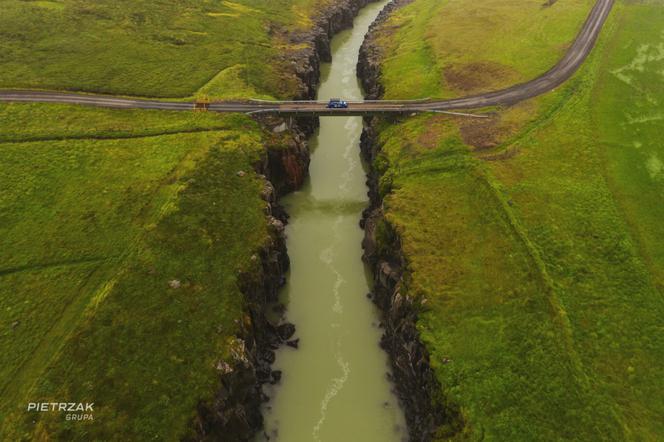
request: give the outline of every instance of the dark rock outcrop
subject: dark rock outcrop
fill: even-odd
[[[261,173],[269,177],[274,188],[278,198],[300,188],[307,176],[310,159],[309,151],[306,143],[308,128],[302,129],[301,124],[308,124],[306,120],[284,119],[274,116],[255,117],[264,129],[264,135],[266,142],[266,154],[261,164],[257,165],[256,169]],[[274,128],[280,128],[286,126],[286,130],[275,132]]]
[[[288,341],[295,333],[295,327],[293,324],[289,323],[285,323],[277,327],[277,331],[278,335],[283,342]]]

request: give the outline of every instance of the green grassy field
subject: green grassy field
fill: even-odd
[[[596,134],[604,147],[607,181],[618,204],[630,227],[637,246],[653,274],[655,282],[660,291],[664,292],[664,228],[661,222],[664,212],[664,206],[661,202],[664,190],[664,155],[661,139],[664,116],[664,96],[659,87],[664,69],[664,38],[658,25],[664,16],[661,1],[643,5],[632,5],[620,23],[620,36],[611,42],[608,50],[614,52],[614,56],[606,58],[591,99],[596,101],[597,105],[593,107],[593,120],[596,125]],[[628,25],[639,22],[640,26]]]
[[[237,177],[237,170],[249,170],[262,153],[262,139],[254,124],[245,120],[244,126],[225,121],[231,129],[194,133],[105,140],[90,139],[0,144],[3,186],[1,235],[3,239],[1,304],[4,328],[0,337],[3,436],[13,440],[45,433],[60,439],[106,438],[110,434],[121,434],[130,439],[171,438],[184,432],[197,402],[213,394],[217,380],[213,366],[224,356],[236,328],[234,320],[241,317],[243,301],[236,284],[236,271],[248,265],[250,256],[266,242],[267,234],[259,192],[263,184],[254,176]],[[35,427],[23,408],[29,402],[67,397],[94,400],[101,406],[94,425],[64,425],[58,413]],[[168,282],[174,279],[182,281],[181,289],[171,289]]]
[[[287,40],[287,32],[306,30],[315,6],[330,0],[270,0],[204,1],[186,0],[175,2],[148,0],[97,1],[81,0],[36,1],[2,0],[0,4],[0,87],[60,89],[156,97],[187,97],[199,90],[215,97],[289,96],[296,81],[287,59],[278,55],[298,47]]]
[[[218,387],[217,362],[227,359],[245,305],[236,280],[238,271],[262,272],[251,258],[269,240],[260,193],[264,182],[252,170],[265,151],[266,135],[250,118],[242,115],[101,109],[66,105],[0,103],[0,372],[0,440],[177,440],[190,430],[197,403],[210,399]],[[0,1],[0,88],[64,89],[144,96],[187,97],[203,94],[213,97],[293,96],[296,84],[291,64],[276,56],[299,48],[287,41],[285,32],[306,30],[312,24],[311,15],[329,0],[227,1],[214,2],[108,1]],[[25,413],[28,401],[95,401],[95,424],[66,422],[60,413]],[[180,280],[180,288],[170,287],[173,280]]]
[[[455,438],[498,440],[660,440],[664,435],[661,417],[664,413],[664,358],[662,257],[664,249],[660,224],[664,186],[660,159],[664,153],[658,134],[663,93],[657,85],[664,58],[660,55],[663,42],[660,26],[664,13],[661,3],[618,3],[596,49],[578,75],[554,93],[500,112],[490,123],[422,116],[381,128],[382,155],[375,165],[382,171],[381,190],[385,196],[386,219],[400,235],[408,264],[407,291],[424,303],[418,325],[427,346],[446,401],[461,410],[464,428]],[[384,26],[386,30],[398,22],[410,23],[395,31],[399,46],[385,48],[387,95],[397,97],[406,91],[401,83],[390,89],[390,66],[411,53],[405,48],[423,44],[415,30],[431,29],[435,14],[417,24],[404,18],[411,8],[426,7],[427,0],[417,0]],[[460,92],[442,82],[434,86],[423,79],[423,89],[451,96]],[[468,60],[485,59],[485,47],[457,55]],[[531,45],[518,40],[510,52],[531,51]],[[425,71],[429,62],[424,58],[405,69]],[[473,27],[476,14],[455,25]],[[534,17],[529,29],[536,34],[542,26]],[[496,32],[483,21],[481,33]],[[564,8],[566,2],[559,1],[549,8]],[[510,56],[498,61],[510,67]]]

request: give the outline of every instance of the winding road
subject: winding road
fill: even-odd
[[[291,115],[343,116],[393,113],[434,112],[475,109],[493,106],[510,105],[549,92],[570,78],[582,64],[590,53],[613,6],[615,0],[597,0],[577,37],[562,59],[550,70],[533,80],[504,89],[471,96],[448,100],[374,101],[349,102],[349,107],[344,109],[328,109],[325,102],[311,101],[274,102],[264,101],[218,101],[209,104],[207,108],[211,111],[255,114],[260,113],[274,113]],[[110,108],[190,111],[195,107],[195,103],[145,99],[128,98],[105,95],[33,90],[0,90],[0,101],[13,102],[29,102],[75,104]]]

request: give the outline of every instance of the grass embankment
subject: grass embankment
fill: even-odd
[[[240,115],[230,114],[220,117],[217,113],[197,112],[168,112],[157,110],[122,110],[43,103],[27,104],[23,103],[17,104],[7,103],[0,105],[0,121],[2,125],[0,132],[0,142],[49,141],[83,139],[105,139],[138,138],[158,135],[203,132],[207,131],[230,130],[243,126],[246,118]]]
[[[658,440],[664,437],[664,397],[663,268],[664,244],[661,223],[664,179],[660,160],[664,153],[658,134],[664,93],[657,87],[663,64],[661,24],[664,12],[658,4],[618,3],[594,53],[576,77],[555,92],[504,111],[489,123],[421,116],[381,129],[383,152],[376,165],[383,173],[381,189],[385,196],[386,219],[401,235],[404,254],[408,260],[407,291],[425,304],[418,325],[447,400],[460,408],[465,424],[463,437],[503,440],[551,440],[561,438],[577,440]],[[408,17],[428,0],[417,0],[384,25],[384,32],[397,22],[402,28],[391,29],[400,45],[386,48],[387,95],[400,97],[402,84],[390,88],[390,65],[406,55],[409,44],[433,47],[433,43],[413,30],[431,29],[438,17],[431,13],[426,21]],[[481,35],[502,31],[471,14],[457,25]],[[528,26],[501,64],[510,66],[510,54],[530,49]],[[459,94],[445,82],[445,68],[436,86],[439,96]],[[548,12],[530,14],[531,30],[537,35]],[[485,60],[485,47],[462,54],[467,60]],[[403,69],[426,71],[430,62],[425,58]],[[559,1],[543,11],[563,11],[571,2]],[[469,1],[468,8],[483,8]],[[578,28],[584,17],[574,18]],[[445,14],[445,3],[436,13]]]
[[[157,97],[187,97],[198,90],[211,96],[242,98],[261,96],[289,96],[295,84],[294,74],[284,52],[298,48],[287,42],[287,33],[304,30],[311,24],[310,17],[320,0],[248,0],[205,2],[186,0],[176,2],[89,0],[34,1],[2,0],[0,20],[0,87],[59,89]]]
[[[0,439],[109,440],[177,440],[185,433],[199,400],[209,400],[218,387],[217,361],[228,356],[229,344],[242,317],[243,299],[236,285],[237,272],[254,262],[250,258],[267,240],[260,180],[251,170],[264,148],[264,135],[247,116],[104,109],[48,104],[0,104],[0,391]],[[213,97],[295,94],[292,67],[276,56],[295,47],[286,44],[285,30],[306,30],[319,0],[191,2],[95,2],[70,0],[59,2],[0,1],[0,87],[37,87],[162,97],[193,96],[201,90]],[[66,422],[63,413],[26,413],[27,403],[40,401],[95,402],[94,423]]]

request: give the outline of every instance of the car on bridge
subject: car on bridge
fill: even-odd
[[[348,102],[345,101],[337,98],[333,98],[331,99],[330,99],[326,107],[329,109],[341,109],[348,108]]]

